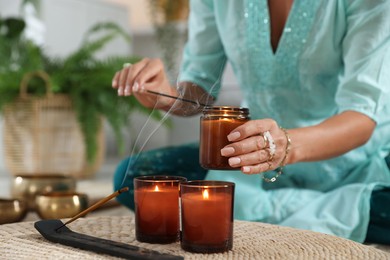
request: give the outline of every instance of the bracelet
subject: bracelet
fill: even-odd
[[[291,139],[286,129],[285,129],[281,127],[280,128],[284,133],[286,137],[287,141],[286,149],[285,150],[285,154],[283,159],[280,164],[280,167],[284,167],[285,166],[285,162],[288,155],[291,149]]]
[[[263,173],[262,175],[262,179],[267,182],[275,182],[278,177],[283,173],[283,169],[285,165],[285,162],[289,153],[291,149],[291,139],[286,129],[285,129],[281,127],[280,128],[284,133],[286,137],[287,141],[287,144],[285,150],[285,154],[279,166],[275,175],[276,176],[274,176],[270,178],[265,177]]]

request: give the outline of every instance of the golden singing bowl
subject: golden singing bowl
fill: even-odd
[[[15,176],[11,184],[11,191],[12,197],[17,199],[26,201],[28,209],[35,209],[35,199],[36,195],[44,193],[59,191],[74,192],[76,189],[76,180],[70,176],[66,176],[57,174],[50,174],[46,175],[23,175]]]
[[[15,199],[0,199],[0,224],[3,224],[17,222],[22,220],[25,216],[27,212],[27,207],[25,202]]]
[[[71,192],[52,192],[44,194],[40,194],[36,196],[36,211],[42,219],[53,219],[70,218],[76,215],[88,207],[88,197],[86,194]]]

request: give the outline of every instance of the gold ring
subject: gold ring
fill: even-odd
[[[264,145],[263,149],[268,147],[269,145],[269,140],[267,136],[263,134],[260,135],[263,137],[264,141]]]

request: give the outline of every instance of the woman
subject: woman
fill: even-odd
[[[146,90],[153,90],[176,96],[182,96],[210,104],[217,98],[220,85],[220,77],[227,60],[231,63],[244,96],[243,106],[249,107],[252,120],[234,130],[227,137],[231,143],[221,150],[221,154],[229,158],[229,164],[242,172],[206,171],[200,168],[191,156],[193,167],[190,177],[232,181],[236,183],[235,218],[252,221],[261,221],[332,234],[361,242],[366,241],[390,243],[384,234],[390,230],[389,194],[390,172],[384,159],[390,150],[390,41],[390,1],[337,0],[309,1],[298,0],[222,1],[200,0],[190,2],[189,39],[184,52],[178,87],[170,86],[161,61],[146,59],[118,72],[113,79],[113,87],[118,89],[118,95],[134,95],[145,107],[154,107],[184,116],[200,112],[201,108],[147,93]],[[125,178],[125,183],[131,185],[131,176],[150,173],[150,160],[159,159],[168,160],[170,154],[197,153],[196,147],[168,148],[163,156],[156,156],[156,151],[148,152],[131,168],[131,173],[125,177],[127,161],[118,168],[115,182],[118,187]],[[187,173],[182,165],[178,163],[171,167],[164,163],[160,172],[175,171],[183,176]],[[268,131],[274,144],[272,150],[264,135]],[[119,199],[130,207],[133,199],[129,196]],[[279,178],[274,182],[266,182],[273,174]]]

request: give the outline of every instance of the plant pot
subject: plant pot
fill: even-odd
[[[64,94],[55,94],[51,93],[46,74],[41,71],[38,75],[46,80],[47,94],[42,97],[26,95],[26,88],[22,82],[20,97],[14,102],[6,106],[4,110],[4,152],[6,168],[14,175],[60,174],[72,176],[78,179],[91,177],[101,166],[104,157],[105,147],[105,142],[103,130],[103,120],[100,120],[100,126],[96,138],[97,147],[96,156],[91,164],[87,159],[87,149],[77,116],[72,105],[70,97]]]

